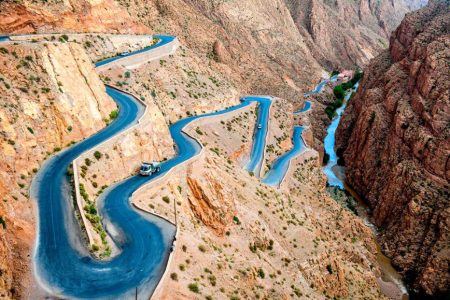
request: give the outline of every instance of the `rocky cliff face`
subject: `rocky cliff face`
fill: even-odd
[[[159,31],[172,33],[178,36],[181,41],[201,56],[211,58],[212,62],[228,68],[230,76],[249,93],[269,94],[291,100],[295,99],[299,92],[310,90],[311,78],[320,78],[322,67],[332,68],[341,66],[352,67],[365,64],[387,46],[387,39],[392,30],[398,25],[406,12],[419,6],[420,0],[407,4],[405,0],[384,1],[336,1],[310,0],[306,1],[288,0],[265,1],[257,0],[234,1],[210,0],[153,0],[143,3],[135,1],[125,0],[118,2],[125,7],[131,15],[136,15],[140,21],[149,27]]]
[[[69,0],[65,1],[29,0],[7,0],[0,2],[0,32],[5,33],[67,32],[92,32],[137,33],[148,33],[149,29],[139,23],[134,19],[114,1],[96,0],[85,0],[77,1]]]
[[[104,86],[95,72],[89,58],[80,45],[69,43],[10,45],[0,47],[0,190],[1,197],[0,208],[0,252],[0,294],[8,298],[17,298],[26,297],[22,293],[24,286],[29,286],[31,252],[35,229],[33,203],[29,198],[29,187],[32,178],[45,158],[76,141],[91,135],[105,126],[104,120],[116,107],[113,101],[106,95]]]
[[[400,22],[408,10],[419,8],[420,3],[410,3],[400,0],[391,1],[387,0],[375,1],[364,0],[354,1],[293,0],[284,0],[287,6],[298,30],[305,40],[313,55],[321,64],[330,68],[345,67],[363,66],[378,53],[387,46],[387,40],[390,34]]]
[[[447,294],[450,281],[448,270],[450,255],[448,246],[450,218],[449,199],[450,159],[450,143],[449,136],[450,106],[449,98],[450,82],[448,63],[450,56],[450,18],[449,1],[433,1],[429,6],[407,16],[391,37],[390,48],[374,59],[366,70],[364,78],[356,95],[347,108],[337,132],[337,150],[343,155],[347,169],[347,181],[359,194],[364,196],[373,209],[373,220],[382,229],[381,243],[385,252],[417,292],[429,295]]]

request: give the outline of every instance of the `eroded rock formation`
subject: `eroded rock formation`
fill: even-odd
[[[7,1],[0,1],[0,32],[7,33],[66,32],[91,32],[138,33],[148,33],[149,29],[139,23],[132,17],[114,1],[94,0],[89,0],[75,1],[71,0],[65,1],[46,1],[42,0],[34,1],[27,0],[19,1]]]
[[[450,278],[448,271],[450,256],[448,245],[450,220],[449,193],[450,165],[450,143],[449,136],[450,104],[449,100],[450,78],[448,63],[450,56],[450,18],[449,1],[433,1],[427,7],[407,16],[391,37],[390,48],[374,59],[366,70],[364,78],[356,95],[351,101],[343,117],[337,132],[337,153],[343,155],[347,169],[347,181],[359,194],[364,196],[372,208],[374,222],[382,228],[381,243],[384,251],[417,292],[429,295],[439,295],[448,293]]]
[[[28,193],[31,180],[44,159],[75,141],[82,139],[96,132],[106,125],[104,120],[116,106],[106,93],[104,86],[95,72],[89,58],[79,44],[59,43],[57,44],[39,44],[5,45],[0,48],[0,162],[0,192],[2,196],[0,204],[0,217],[3,222],[0,228],[0,293],[7,298],[23,298],[23,287],[29,284],[31,255],[35,226],[33,206]]]

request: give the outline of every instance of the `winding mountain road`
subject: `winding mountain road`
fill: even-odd
[[[286,175],[290,165],[290,161],[299,155],[307,149],[307,146],[304,141],[302,137],[303,130],[306,129],[302,126],[294,126],[294,131],[292,136],[293,148],[283,154],[274,161],[269,171],[267,172],[262,180],[263,183],[270,186],[280,186]],[[332,82],[337,80],[338,75],[334,75],[329,79],[325,79],[320,82],[313,91],[305,94],[304,93],[305,97],[315,94],[320,93],[328,82]],[[304,103],[304,107],[296,111],[294,111],[294,115],[298,115],[306,112],[311,109],[311,102],[306,100]]]
[[[259,105],[258,106],[257,126],[256,126],[252,147],[250,160],[245,167],[246,170],[253,173],[255,176],[259,177],[261,172],[262,163],[264,158],[265,147],[268,130],[268,124],[269,118],[270,108],[272,101],[272,97],[256,96],[247,96],[240,99],[245,102],[251,101],[257,101]],[[260,124],[262,128],[258,128]]]
[[[307,97],[311,95],[316,94],[321,92],[328,82],[333,82],[337,80],[338,76],[339,75],[334,75],[329,78],[330,79],[325,79],[320,82],[313,91],[309,92],[304,94],[304,97]]]
[[[173,224],[159,217],[136,210],[130,203],[130,198],[137,189],[168,173],[176,166],[184,163],[201,152],[202,146],[193,138],[184,132],[184,128],[191,122],[200,118],[225,114],[245,107],[254,102],[258,102],[258,114],[256,126],[250,160],[246,167],[249,172],[254,172],[259,177],[264,156],[270,109],[272,98],[264,96],[249,96],[242,98],[240,104],[221,111],[185,118],[170,126],[170,132],[177,149],[177,155],[161,164],[161,172],[151,177],[132,176],[108,188],[98,200],[98,209],[103,225],[119,249],[119,254],[107,261],[96,260],[86,249],[79,223],[74,214],[71,196],[71,182],[65,171],[78,156],[136,124],[143,114],[145,108],[135,97],[112,87],[106,87],[107,92],[118,105],[120,113],[117,119],[108,126],[94,135],[62,151],[46,161],[34,179],[32,186],[32,196],[37,200],[39,217],[37,238],[34,255],[34,270],[37,279],[50,295],[73,298],[120,299],[135,297],[135,287],[139,290],[138,299],[148,299],[156,288],[165,270],[176,230]],[[303,127],[295,126],[293,135],[294,145],[293,149],[278,159],[270,172],[263,181],[268,184],[281,181],[285,174],[290,160],[301,152],[305,146],[301,137]],[[173,41],[175,36],[156,36],[160,41],[153,46],[118,57],[112,57],[95,64],[97,68],[125,57],[156,49]],[[312,104],[307,101],[304,108],[297,113],[307,111]],[[320,92],[324,86],[318,86],[314,92]],[[8,41],[9,37],[1,37],[1,41]]]
[[[107,261],[101,261],[93,258],[85,247],[79,225],[73,213],[70,178],[66,174],[67,169],[78,156],[137,123],[144,111],[142,104],[132,96],[112,87],[107,87],[107,92],[118,105],[120,113],[117,119],[98,133],[62,151],[45,162],[33,181],[32,193],[38,204],[39,221],[37,239],[34,256],[34,268],[37,279],[50,294],[72,298],[121,299],[135,297],[135,287],[139,288],[138,299],[147,299],[154,291],[164,272],[176,230],[175,226],[169,222],[156,216],[138,211],[131,206],[130,199],[134,191],[169,172],[174,167],[201,153],[202,145],[183,131],[186,125],[199,118],[223,114],[243,108],[253,102],[259,102],[258,120],[263,127],[255,132],[255,145],[251,153],[250,168],[254,170],[260,170],[263,158],[271,99],[267,97],[245,97],[239,105],[221,111],[183,119],[170,126],[170,132],[177,148],[177,156],[162,163],[160,173],[150,177],[132,176],[108,188],[98,200],[98,209],[104,227],[120,250],[118,255]],[[128,54],[132,55],[151,50],[173,41],[174,37],[164,36],[157,36],[161,41],[154,46]],[[100,62],[95,66],[103,65],[123,57],[116,57]]]

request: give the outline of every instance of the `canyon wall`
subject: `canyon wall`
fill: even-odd
[[[0,1],[0,33],[38,33],[61,32],[98,32],[121,33],[131,33],[136,34],[149,33],[149,29],[139,23],[133,18],[114,1],[100,0],[72,0],[58,1],[36,0],[8,0],[4,1]]]
[[[404,15],[409,9],[403,0],[383,1],[376,5],[370,1],[338,1],[334,4],[321,0],[300,1],[286,0],[265,1],[257,0],[232,1],[214,0],[152,0],[145,3],[128,0],[118,2],[144,24],[157,31],[170,33],[175,35],[202,59],[209,58],[212,64],[220,65],[236,85],[246,93],[273,95],[293,101],[302,93],[312,89],[312,81],[323,76],[322,71],[324,67],[329,69],[342,66],[364,65],[380,51],[387,46],[387,38],[392,30],[399,24]]]
[[[116,109],[115,103],[107,96],[104,86],[95,72],[90,60],[80,45],[69,43],[42,44],[34,43],[19,45],[1,45],[0,50],[0,191],[2,197],[0,203],[0,247],[0,294],[7,298],[22,298],[24,286],[29,285],[32,248],[35,231],[35,216],[34,203],[29,198],[29,189],[31,180],[43,161],[50,155],[75,142],[95,133],[106,125],[104,121],[112,110]]]
[[[387,40],[390,34],[400,22],[406,13],[412,9],[416,9],[421,5],[417,3],[407,3],[407,1],[399,0],[392,1],[388,0],[374,1],[365,0],[353,1],[338,0],[334,1],[312,0],[284,0],[296,25],[298,30],[306,42],[311,53],[321,64],[330,68],[348,67],[353,69],[355,65],[364,66],[383,49],[387,47]]]
[[[381,244],[384,251],[419,295],[448,295],[450,277],[448,270],[450,255],[448,246],[450,219],[449,194],[450,164],[450,143],[449,136],[450,104],[449,100],[450,78],[448,64],[450,56],[450,18],[449,1],[432,1],[428,6],[416,12],[407,15],[390,39],[390,47],[371,62],[366,70],[358,92],[351,101],[343,117],[337,132],[337,144],[338,154],[343,155],[347,169],[346,181],[361,195],[366,199],[373,210],[373,219],[381,229]]]

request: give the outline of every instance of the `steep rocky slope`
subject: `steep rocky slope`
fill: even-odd
[[[375,279],[381,275],[375,260],[376,246],[373,241],[370,230],[357,217],[330,198],[325,191],[325,183],[316,151],[308,151],[293,163],[289,179],[280,190],[265,186],[255,177],[244,170],[241,162],[251,148],[251,141],[241,139],[252,134],[253,127],[244,125],[254,122],[254,108],[250,107],[244,111],[195,123],[190,126],[189,132],[207,146],[202,155],[185,167],[179,168],[163,180],[138,192],[132,202],[146,210],[155,211],[175,221],[173,209],[176,205],[179,231],[173,260],[169,267],[168,275],[156,299],[203,299],[211,295],[215,299],[301,299],[307,297],[313,299],[324,299],[328,297],[363,297],[369,299],[385,299]],[[289,118],[279,117],[286,125],[286,132],[292,130]],[[271,131],[279,130],[278,123],[270,123]]]
[[[321,64],[330,67],[354,67],[354,65],[364,65],[387,45],[387,39],[394,28],[399,24],[405,13],[410,11],[402,0],[392,1],[385,0],[379,1],[360,0],[356,1],[333,1],[311,0],[304,1],[292,0],[285,0],[294,21],[299,31],[305,38],[312,54]]]
[[[128,0],[118,2],[129,10],[130,15],[136,15],[140,21],[157,31],[174,33],[184,43],[201,57],[209,57],[213,63],[218,63],[230,69],[229,75],[237,85],[241,85],[248,93],[269,94],[293,101],[299,93],[311,89],[311,80],[321,76],[321,66],[329,67],[362,65],[388,45],[386,39],[391,30],[399,24],[407,9],[403,0],[383,1],[379,5],[366,0],[358,1],[337,1],[335,5],[327,1],[296,1],[280,0],[272,1],[250,0],[241,1],[203,0],[151,0],[144,3]],[[315,7],[313,13],[309,16],[309,6]]]
[[[141,33],[148,33],[149,29],[140,24],[116,3],[114,1],[98,0],[69,0],[65,1],[49,0],[7,0],[5,1],[0,1],[0,32],[7,33],[79,32]]]
[[[20,298],[24,286],[28,286],[28,276],[30,276],[30,260],[35,228],[33,205],[29,198],[29,187],[32,178],[45,158],[76,141],[91,135],[105,126],[104,120],[117,105],[106,95],[104,86],[95,72],[89,58],[79,44],[65,43],[43,44],[42,43],[0,46],[0,162],[0,193],[2,197],[0,204],[0,217],[3,225],[0,230],[0,267],[1,271],[0,292],[7,297]]]
[[[450,142],[449,138],[450,104],[449,100],[450,78],[448,63],[450,56],[450,18],[449,1],[433,1],[429,6],[407,16],[391,37],[390,48],[374,59],[365,71],[365,76],[356,95],[350,103],[343,117],[337,133],[337,150],[343,155],[347,169],[347,182],[361,195],[365,198],[373,209],[373,220],[382,229],[381,240],[383,249],[417,292],[432,295],[448,294],[450,279],[448,268],[450,257],[448,244],[450,220],[449,192],[450,166]]]

